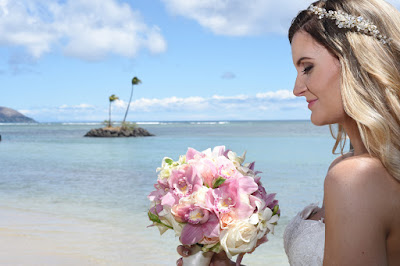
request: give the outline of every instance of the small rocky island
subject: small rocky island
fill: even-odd
[[[5,107],[0,107],[0,123],[38,123],[33,119],[28,117],[13,109]]]
[[[155,136],[149,132],[145,129],[138,127],[125,127],[127,128],[121,127],[104,127],[106,128],[102,128],[92,129],[83,136],[88,137],[136,137]]]
[[[111,107],[113,102],[119,100],[119,97],[114,94],[108,97],[109,101],[109,119],[104,121],[106,123],[106,127],[102,128],[93,129],[88,132],[83,136],[88,137],[138,137],[155,136],[144,129],[137,126],[136,123],[132,123],[127,121],[126,120],[131,102],[133,93],[133,89],[134,85],[137,85],[141,83],[141,80],[134,76],[131,81],[131,85],[132,85],[130,97],[124,117],[121,123],[121,126],[117,127],[112,127],[111,117],[111,113],[112,109]]]

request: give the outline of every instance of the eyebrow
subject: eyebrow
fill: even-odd
[[[302,60],[308,59],[312,59],[308,57],[302,57],[297,61],[296,66],[299,66]]]

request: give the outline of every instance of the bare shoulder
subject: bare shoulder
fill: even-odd
[[[366,156],[351,156],[338,161],[330,167],[324,185],[324,197],[326,234],[324,261],[324,265],[386,265],[386,237],[393,226],[393,198],[399,195],[395,193],[394,186],[400,187],[397,182],[387,171],[378,159]]]
[[[352,156],[353,156],[353,152],[352,151],[347,153],[340,155],[342,156],[338,156],[331,164],[329,168],[329,170],[339,163],[339,162],[343,161],[343,160],[348,158]]]
[[[356,156],[340,157],[334,161],[329,169],[326,180],[326,182],[331,183],[351,185],[352,184],[356,185],[361,184],[368,186],[376,185],[376,183],[382,183],[389,182],[393,179],[382,164],[379,159],[366,155]]]
[[[400,206],[400,183],[391,176],[382,164],[379,159],[366,155],[361,156],[353,156],[344,158],[331,166],[326,177],[324,185],[325,195],[325,200],[333,202],[345,204],[350,202],[352,204],[346,204],[346,211],[352,213],[359,213],[361,210],[374,209],[374,217],[379,218],[382,222],[389,211],[396,205]],[[332,203],[330,206],[334,206]]]

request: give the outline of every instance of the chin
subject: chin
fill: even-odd
[[[327,123],[323,123],[315,122],[312,120],[311,119],[312,124],[314,124],[316,126],[323,126],[329,124]]]
[[[314,115],[314,117],[312,114],[310,119],[312,123],[313,124],[317,126],[322,126],[330,124],[332,123],[328,123],[330,122],[325,120],[327,119],[322,119]]]

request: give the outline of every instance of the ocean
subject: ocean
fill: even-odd
[[[152,190],[157,178],[156,168],[160,166],[163,157],[168,156],[175,160],[190,147],[201,151],[214,146],[223,145],[241,155],[246,150],[246,162],[255,161],[255,169],[261,171],[262,182],[268,192],[276,192],[281,207],[281,216],[274,235],[268,235],[269,241],[257,248],[254,253],[244,256],[243,263],[247,265],[288,265],[283,246],[283,231],[290,219],[306,205],[313,202],[321,204],[323,196],[323,181],[330,162],[337,156],[331,153],[334,142],[327,127],[315,127],[308,121],[223,121],[219,122],[150,122],[138,124],[157,136],[141,138],[88,138],[82,136],[91,129],[101,127],[99,123],[89,123],[0,124],[2,139],[0,143],[0,230],[19,234],[23,232],[31,238],[46,241],[57,248],[61,256],[83,256],[88,265],[174,265],[177,258],[176,247],[180,242],[171,230],[160,237],[157,227],[147,227],[150,223],[147,217],[149,203],[147,196]],[[20,252],[21,256],[33,256],[33,252]],[[21,218],[17,222],[9,220],[16,216]]]

